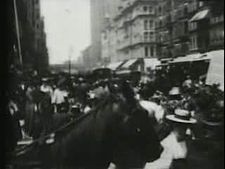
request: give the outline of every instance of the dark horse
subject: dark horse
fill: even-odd
[[[38,156],[42,157],[41,161],[44,163],[46,168],[59,167],[59,168],[84,169],[106,169],[112,161],[119,169],[142,168],[146,162],[150,162],[159,158],[162,151],[157,135],[152,126],[148,117],[148,113],[143,109],[135,99],[130,87],[130,92],[126,86],[121,94],[111,94],[102,100],[100,104],[90,113],[78,122],[71,125],[62,131],[56,134],[55,142],[51,145],[45,145],[41,147],[40,155]],[[55,166],[52,166],[53,162]]]

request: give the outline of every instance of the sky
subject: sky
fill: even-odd
[[[41,0],[41,12],[44,17],[45,23],[45,31],[47,35],[47,45],[49,54],[50,64],[59,64],[68,61],[70,53],[72,60],[76,60],[81,54],[81,51],[85,49],[90,43],[90,9],[89,0]]]

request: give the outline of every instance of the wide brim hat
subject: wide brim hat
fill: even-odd
[[[169,92],[170,97],[171,96],[174,96],[181,95],[181,89],[178,87],[173,87]]]
[[[163,97],[163,93],[162,92],[157,90],[152,97],[152,99],[159,99]]]
[[[222,114],[219,116],[218,115],[220,114],[216,114],[216,116],[211,113],[209,116],[204,115],[200,116],[200,122],[205,125],[209,127],[219,127],[224,125],[224,118]]]
[[[167,115],[166,118],[167,120],[178,123],[187,124],[196,124],[197,122],[197,120],[191,117],[190,112],[186,110],[180,109],[176,109],[175,112],[175,114],[171,115]]]
[[[45,77],[44,76],[41,80],[42,82],[46,82],[50,80],[49,78]]]
[[[205,125],[209,126],[210,127],[220,127],[224,125],[224,122],[222,121],[211,121],[206,119],[202,119],[201,122],[202,123]]]

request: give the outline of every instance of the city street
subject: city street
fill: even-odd
[[[3,154],[6,158],[2,169],[224,169],[224,30],[224,0],[89,0],[69,0],[65,1],[51,0],[8,0],[6,7],[6,14],[7,42],[5,41],[6,60],[2,83],[4,87],[1,93],[3,100],[0,110],[4,124]]]

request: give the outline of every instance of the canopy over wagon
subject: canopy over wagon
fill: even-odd
[[[211,60],[207,76],[206,83],[209,85],[218,84],[220,85],[220,89],[224,91],[224,50],[219,50],[221,51],[214,51],[207,53],[207,55],[210,59]]]

